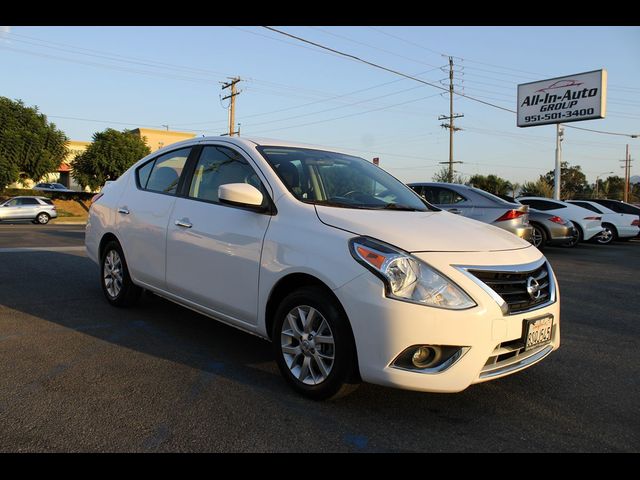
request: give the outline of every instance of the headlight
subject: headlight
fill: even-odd
[[[459,287],[441,273],[407,253],[366,237],[358,237],[350,240],[349,245],[352,256],[360,263],[383,280],[388,297],[425,305],[449,309],[460,310],[473,307],[477,304]]]

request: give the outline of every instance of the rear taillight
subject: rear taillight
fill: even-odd
[[[633,220],[631,224],[633,226],[640,226],[640,220],[638,219],[634,220]]]
[[[600,221],[602,217],[596,216],[591,216],[589,217],[584,217],[584,220],[596,220]]]
[[[527,212],[525,212],[517,210],[509,210],[502,215],[502,216],[495,220],[496,222],[501,221],[513,220],[527,214]]]
[[[565,224],[566,222],[565,220],[558,216],[551,216],[553,217],[549,218],[550,221],[559,224]]]

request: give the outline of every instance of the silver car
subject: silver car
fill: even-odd
[[[34,223],[39,224],[47,224],[51,218],[57,218],[57,213],[56,208],[51,199],[45,197],[23,196],[18,196],[5,201],[4,203],[0,204],[0,221],[13,221],[30,220]]]
[[[73,190],[69,189],[64,185],[60,183],[39,183],[33,187],[33,190],[47,191],[60,192],[73,192]]]
[[[508,202],[481,189],[459,184],[441,183],[409,183],[410,187],[430,203],[450,212],[502,228],[532,243],[532,228],[528,222],[528,206],[517,203]]]

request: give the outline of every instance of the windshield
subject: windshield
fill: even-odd
[[[338,153],[309,149],[286,147],[268,147],[257,148],[274,169],[283,182],[296,198],[306,203],[347,208],[422,211],[439,210],[423,200],[408,187],[378,167],[361,158]]]

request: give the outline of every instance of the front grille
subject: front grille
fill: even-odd
[[[546,262],[536,269],[526,272],[508,272],[477,270],[469,270],[469,272],[484,283],[501,297],[508,304],[508,313],[513,314],[533,309],[548,302],[552,297],[550,273]],[[539,291],[539,295],[531,296],[527,289],[528,283],[533,286],[537,283]]]

